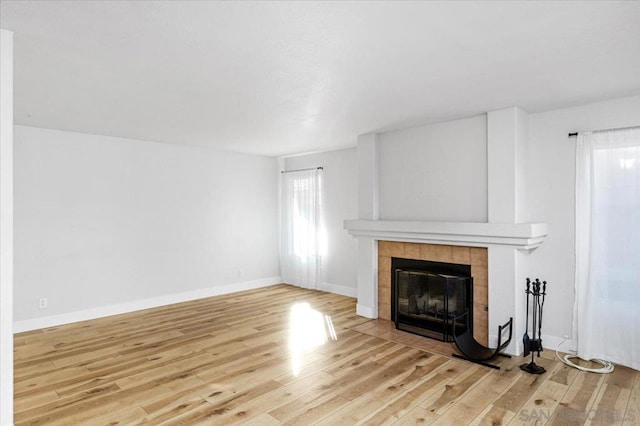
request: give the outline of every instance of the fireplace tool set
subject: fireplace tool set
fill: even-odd
[[[531,374],[544,374],[546,370],[541,366],[536,365],[534,359],[535,351],[540,358],[540,353],[543,349],[541,335],[541,327],[544,303],[546,292],[546,281],[540,282],[538,278],[532,282],[528,277],[526,280],[526,295],[527,299],[526,320],[525,332],[523,337],[524,351],[523,357],[531,354],[531,362],[520,366],[521,369]],[[529,313],[530,301],[531,299],[532,316],[532,336],[530,337],[528,333],[529,327]]]

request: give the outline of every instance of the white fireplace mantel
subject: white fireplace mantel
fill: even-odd
[[[380,220],[347,220],[343,223],[345,228],[353,237],[361,237],[379,240],[468,246],[486,247],[495,245],[512,247],[521,250],[533,250],[542,244],[547,235],[547,225],[543,223],[487,223],[453,222],[402,221]]]

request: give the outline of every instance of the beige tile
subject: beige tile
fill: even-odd
[[[486,309],[488,306],[488,289],[486,286],[476,285],[476,278],[474,274],[474,321],[474,336],[476,340],[484,345],[487,345],[488,339],[488,334],[487,330],[488,326],[488,312]]]
[[[406,258],[411,259],[420,259],[420,248],[421,244],[411,243],[406,243],[404,244],[405,250],[405,254]]]
[[[488,312],[484,310],[484,306],[482,305],[475,305],[474,303],[474,326],[477,324],[487,326],[488,322]]]
[[[389,320],[391,319],[390,312],[386,309],[383,307],[379,307],[379,317],[382,319]]]
[[[488,270],[486,266],[472,264],[471,269],[471,273],[474,279],[474,286],[488,287]]]
[[[470,265],[471,263],[470,247],[464,247],[454,246],[452,249],[452,262],[455,263],[467,265]]]
[[[483,345],[488,346],[488,332],[486,327],[482,326],[476,326],[474,323],[474,337],[476,341]]]
[[[394,341],[407,345],[412,346],[417,343],[421,341],[424,337],[409,333],[397,330],[392,333],[393,335]]]
[[[388,303],[385,307],[385,305],[381,305],[379,301],[378,310],[378,315],[379,319],[385,320],[389,320],[391,319],[391,315],[390,306]]]
[[[486,302],[482,302],[474,301],[474,318],[488,318],[488,312]]]
[[[486,248],[472,247],[470,248],[471,262],[472,265],[487,266],[488,264],[488,257]]]
[[[396,325],[392,322],[388,320],[382,320],[380,319],[376,321],[376,327],[380,330],[394,330]]]
[[[386,312],[390,312],[391,301],[390,294],[390,293],[383,292],[379,292],[378,297],[378,307],[379,313],[383,310]],[[387,319],[389,318],[384,318]]]
[[[437,257],[436,250],[437,245],[427,244],[423,244],[421,245],[420,246],[420,260],[432,260],[432,261]]]
[[[476,286],[474,284],[473,293],[474,304],[476,303],[480,304],[484,306],[488,306],[488,287]]]
[[[383,319],[389,319],[390,312],[391,312],[389,300],[385,300],[379,299],[378,302],[378,306],[379,316]],[[387,313],[386,317],[382,318],[381,315],[382,311]]]
[[[391,245],[390,253],[391,257],[405,258],[406,256],[405,247],[405,243],[401,242],[392,242]]]
[[[436,245],[435,254],[436,252],[436,258],[432,260],[440,262],[446,262],[453,263],[453,246],[445,245]]]
[[[474,331],[476,328],[487,329],[488,327],[488,317],[487,312],[483,311],[483,307],[474,305]]]
[[[378,241],[378,255],[381,256],[391,256],[391,248],[393,243],[388,241]]]
[[[391,289],[388,287],[379,287],[378,290],[378,298],[379,302],[382,301],[388,304],[390,303],[391,295]]]
[[[392,330],[378,330],[376,334],[375,335],[380,338],[382,339],[389,340],[393,341],[392,334]]]
[[[378,256],[378,266],[379,276],[382,275],[389,275],[390,277],[391,269],[391,258],[387,256]]]
[[[391,289],[390,285],[382,286],[382,285],[378,287],[378,300],[381,301],[385,301],[385,303],[390,303],[391,297]]]
[[[375,321],[372,320],[372,321],[365,322],[351,328],[355,331],[364,332],[369,329],[370,329],[375,326]]]
[[[378,288],[381,289],[385,289],[389,290],[391,287],[391,277],[390,273],[379,273],[378,278]]]

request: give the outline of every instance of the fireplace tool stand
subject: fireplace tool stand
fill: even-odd
[[[541,326],[543,310],[546,292],[546,281],[541,282],[537,278],[533,283],[528,277],[526,280],[526,293],[527,301],[525,333],[523,337],[524,353],[525,357],[531,354],[531,362],[520,365],[520,369],[531,374],[542,374],[546,372],[544,368],[535,364],[534,357],[536,351],[540,358],[540,353],[543,349],[541,335]],[[532,318],[532,336],[528,336],[529,324],[529,302],[531,298]]]

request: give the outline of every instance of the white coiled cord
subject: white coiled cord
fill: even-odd
[[[580,358],[574,353],[567,353],[563,358],[559,354],[559,348],[566,340],[565,338],[557,345],[556,350],[556,355],[559,360],[565,364],[569,366],[577,369],[583,371],[602,374],[612,373],[614,370],[614,364],[607,360],[595,359],[588,360],[602,365],[602,368],[589,368],[578,365],[572,362],[571,359],[576,358]]]

